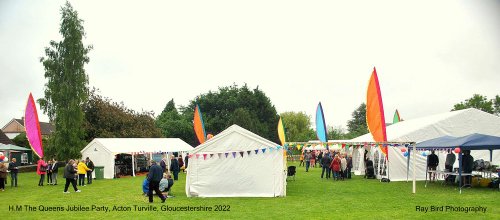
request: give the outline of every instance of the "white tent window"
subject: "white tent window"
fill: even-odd
[[[353,164],[353,170],[358,170],[359,168],[360,163],[358,162],[360,157],[361,157],[361,154],[359,150],[354,150],[353,159],[352,158]]]
[[[374,157],[373,163],[374,161],[375,174],[376,176],[379,175],[379,164],[380,158],[379,153],[380,152],[376,151],[375,150]]]
[[[27,164],[28,162],[28,154],[26,153],[22,153],[21,156],[21,163],[23,164]]]

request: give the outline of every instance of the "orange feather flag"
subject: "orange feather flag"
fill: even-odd
[[[204,126],[204,124],[199,106],[197,105],[196,104],[194,115],[194,122],[193,120],[194,129],[196,136],[200,144],[203,144],[206,140],[206,134]]]
[[[374,67],[369,83],[367,92],[366,115],[366,120],[369,130],[373,137],[376,142],[386,142],[387,140],[386,129],[383,104],[381,92],[377,75],[375,67]],[[387,147],[379,145],[383,153],[387,156]]]

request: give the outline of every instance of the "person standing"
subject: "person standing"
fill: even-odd
[[[453,172],[453,166],[455,162],[456,158],[455,154],[450,151],[447,155],[446,158],[445,163],[445,167],[446,171],[451,172]]]
[[[428,157],[427,155],[427,165],[429,173],[429,180],[434,181],[435,181],[436,175],[435,171],[439,163],[439,159],[437,155],[436,155],[434,150],[433,149],[431,153]]]
[[[51,185],[52,183],[52,170],[53,164],[52,160],[50,160],[48,161],[47,172],[47,185]]]
[[[51,160],[53,161],[52,172],[52,177],[53,185],[57,185],[57,177],[59,165],[57,160],[54,158]]]
[[[346,174],[347,168],[347,161],[345,157],[345,154],[344,154],[342,155],[341,156],[341,180],[344,180],[347,176],[347,172]]]
[[[92,184],[92,173],[94,169],[94,164],[89,158],[88,156],[86,159],[86,166],[91,170],[87,171],[87,184]]]
[[[85,174],[90,170],[85,164],[82,159],[78,164],[78,182],[79,186],[85,186]]]
[[[78,172],[75,169],[75,162],[72,158],[67,164],[64,169],[64,177],[66,180],[65,187],[63,193],[69,193],[68,190],[69,184],[71,183],[76,193],[77,192],[81,192],[81,191],[77,189],[76,182],[76,175],[74,175]]]
[[[167,163],[166,164],[166,159],[164,156],[160,162],[160,165],[162,169],[163,173],[167,172],[166,171]]]
[[[331,170],[333,171],[334,179],[334,180],[338,180],[340,177],[340,169],[341,161],[338,154],[335,154],[335,157],[330,165]]]
[[[306,172],[308,172],[310,166],[310,162],[312,157],[311,152],[310,152],[306,153],[306,154],[304,158],[305,162]]]
[[[179,163],[177,159],[176,160],[173,154],[171,157],[170,171],[173,173],[174,177],[174,180],[178,180],[178,174],[180,170]]]
[[[346,174],[348,179],[351,179],[351,171],[353,167],[352,160],[352,155],[349,155],[347,159],[347,167]]]
[[[40,179],[38,185],[39,186],[43,186],[44,181],[47,169],[47,165],[45,161],[44,162],[43,157],[42,157],[38,160],[37,165],[37,174],[40,175]]]
[[[158,196],[162,201],[162,203],[164,203],[166,199],[163,195],[161,191],[159,189],[159,184],[163,177],[163,172],[162,167],[157,165],[155,161],[151,161],[151,166],[149,170],[148,176],[147,178],[149,182],[149,188],[148,192],[149,202],[153,204],[153,191],[155,191]]]
[[[323,157],[323,151],[319,151],[321,152],[318,154],[316,162],[319,162],[320,163],[320,167],[322,167],[321,160]]]
[[[5,181],[7,177],[7,169],[6,165],[2,162],[0,162],[0,189],[1,191],[5,191]]]
[[[330,165],[332,161],[332,160],[329,155],[330,154],[324,154],[321,159],[320,163],[322,168],[321,178],[323,178],[323,176],[326,170],[326,179],[329,179],[330,177]]]
[[[9,164],[8,170],[10,171],[11,175],[11,187],[17,187],[17,183],[18,167],[16,162],[16,158],[12,158],[10,163]]]
[[[184,162],[185,160],[185,167],[184,172],[186,173],[188,168],[189,154],[189,152],[185,157]]]
[[[179,154],[178,160],[177,158],[179,165],[180,169],[184,169],[186,168],[182,166],[184,166],[184,161],[181,154],[180,156]]]

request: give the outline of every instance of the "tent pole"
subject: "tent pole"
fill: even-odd
[[[462,158],[463,160],[462,153],[462,149],[459,154],[459,183],[460,193],[461,195],[462,187],[462,168],[463,170],[462,163]]]
[[[409,180],[409,171],[410,157],[411,153],[410,155],[410,148],[408,148],[407,151],[408,151],[407,162],[407,183]]]
[[[135,178],[135,164],[134,159],[135,161],[134,157],[134,153],[132,153],[132,173]]]
[[[416,194],[416,160],[415,162],[416,154],[415,156],[416,150],[416,145],[417,144],[413,143],[413,188],[412,186],[413,190],[413,194]]]
[[[490,164],[492,161],[492,155],[493,149],[489,149],[490,153]]]

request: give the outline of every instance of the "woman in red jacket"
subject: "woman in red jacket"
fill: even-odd
[[[43,186],[44,180],[45,174],[46,176],[47,166],[48,166],[44,160],[43,161],[43,157],[39,159],[37,163],[37,174],[40,175],[40,179],[38,185],[39,186]]]
[[[334,174],[334,180],[338,180],[340,176],[340,169],[341,161],[337,153],[335,156],[335,157],[330,165],[330,167]]]

